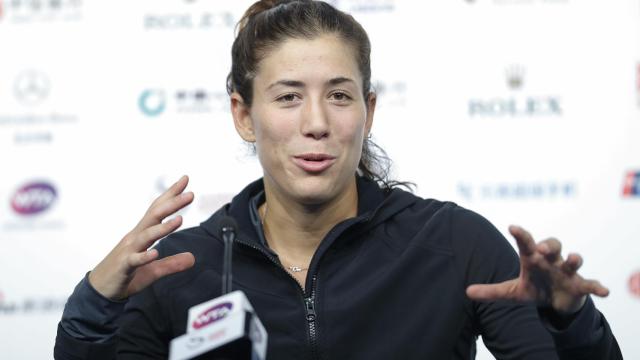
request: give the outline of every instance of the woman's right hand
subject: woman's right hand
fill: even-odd
[[[161,277],[187,269],[193,266],[195,262],[193,254],[187,252],[173,255],[156,261],[159,254],[156,249],[147,250],[155,241],[164,237],[176,230],[183,223],[180,215],[163,223],[165,218],[183,208],[192,202],[195,195],[191,192],[182,193],[189,182],[186,175],[181,178],[153,202],[141,220],[89,274],[89,281],[93,288],[105,297],[114,300],[121,300],[143,289]]]

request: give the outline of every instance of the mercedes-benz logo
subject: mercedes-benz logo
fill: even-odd
[[[18,75],[14,83],[14,93],[17,99],[24,104],[29,105],[35,105],[43,101],[48,96],[50,89],[50,83],[48,78],[44,73],[34,70],[26,70]]]

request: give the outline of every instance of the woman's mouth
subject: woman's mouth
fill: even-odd
[[[318,173],[322,172],[331,166],[335,161],[335,157],[327,154],[317,153],[307,153],[293,156],[293,162],[299,167],[303,170],[310,173]]]

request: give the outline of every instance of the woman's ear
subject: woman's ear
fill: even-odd
[[[242,97],[237,92],[233,92],[230,96],[230,101],[231,111],[234,121],[235,128],[242,139],[248,142],[255,142],[255,137],[253,123],[250,113],[250,108],[245,103]]]
[[[367,96],[366,103],[366,107],[367,111],[366,114],[365,133],[365,137],[367,137],[370,133],[372,126],[376,103],[377,99],[377,95],[373,92],[369,92]]]

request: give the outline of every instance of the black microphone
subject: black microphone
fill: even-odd
[[[235,360],[262,360],[266,359],[267,339],[267,333],[246,296],[243,292],[238,290],[231,292],[232,274],[232,248],[236,235],[237,224],[233,218],[226,216],[220,222],[220,234],[224,242],[224,252],[222,282],[222,296],[189,308],[186,334],[171,340],[168,360],[202,359]]]
[[[224,256],[223,263],[222,286],[222,295],[228,294],[231,290],[232,284],[232,253],[233,245],[236,235],[236,229],[237,225],[234,219],[229,216],[225,216],[220,223],[220,234],[224,242]]]

